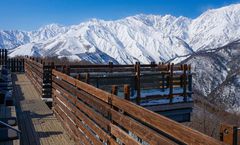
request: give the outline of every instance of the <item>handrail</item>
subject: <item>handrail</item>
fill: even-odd
[[[6,123],[5,123],[1,121],[0,120],[0,124],[15,131],[21,134],[22,132],[19,130],[15,128],[14,128]]]
[[[52,77],[51,81],[52,85],[53,109],[56,115],[66,127],[70,134],[77,135],[76,138],[80,139],[84,142],[91,139],[90,144],[94,142],[98,143],[104,141],[115,142],[111,136],[114,136],[118,138],[126,144],[130,143],[134,144],[136,143],[132,137],[118,126],[119,125],[133,133],[135,132],[138,136],[146,139],[152,143],[157,144],[161,141],[167,144],[207,144],[218,145],[225,144],[221,142],[195,130],[155,113],[140,106],[123,99],[87,84],[59,71],[52,69]],[[50,69],[55,67],[48,65]],[[39,62],[34,65],[40,66]],[[70,72],[65,68],[66,73]],[[34,64],[32,60],[28,62]],[[96,136],[92,135],[93,131]]]
[[[141,122],[144,124],[137,124],[141,127],[146,127],[147,129],[151,129],[156,130],[156,134],[161,135],[160,131],[162,132],[171,138],[184,144],[209,144],[216,145],[225,144],[221,142],[206,135],[167,118],[155,113],[135,104],[99,89],[80,81],[60,72],[53,69],[53,81],[54,85],[53,92],[56,97],[54,100],[57,108],[61,108],[61,104],[59,107],[57,103],[64,103],[63,107],[68,110],[68,109],[73,110],[73,114],[69,114],[68,117],[72,120],[77,120],[71,117],[75,115],[75,105],[78,107],[83,107],[84,103],[75,103],[79,101],[73,98],[78,91],[77,89],[81,90],[88,94],[92,96],[91,99],[95,99],[101,101],[107,105],[112,106],[109,112],[116,112],[110,115],[115,119],[113,114],[118,113],[112,108],[117,108],[117,110],[120,110],[129,115],[121,115],[122,117],[118,119],[121,123],[126,117],[130,119],[127,120],[132,120],[139,123]],[[78,96],[85,100],[84,96]],[[85,111],[89,109],[81,108]],[[86,101],[91,104],[90,100]],[[61,112],[62,109],[57,109]],[[68,115],[65,111],[65,115]],[[126,123],[123,124],[123,128]],[[66,86],[67,88],[63,87]]]

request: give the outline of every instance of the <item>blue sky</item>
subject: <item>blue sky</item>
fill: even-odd
[[[239,0],[0,0],[0,29],[8,30],[12,29],[29,30],[34,30],[44,25],[52,23],[57,23],[65,25],[78,24],[81,22],[86,21],[92,18],[96,18],[108,20],[113,20],[141,13],[148,14],[154,14],[161,15],[170,14],[176,16],[180,16],[180,15],[192,18],[196,17],[206,10],[210,8],[216,8],[231,4],[238,3],[240,2]]]

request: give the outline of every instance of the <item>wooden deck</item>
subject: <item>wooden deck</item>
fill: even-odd
[[[15,106],[10,106],[0,105],[0,117],[3,118],[16,117],[16,111]],[[20,144],[20,140],[18,139],[16,140],[8,141],[0,142],[0,145],[18,145]],[[17,129],[18,129],[18,126],[12,126]]]
[[[129,100],[129,89],[125,89],[126,95],[125,99],[116,96],[114,92],[110,93],[88,84],[89,74],[86,75],[86,82],[81,81],[81,75],[77,75],[77,79],[71,76],[71,66],[61,65],[61,69],[57,69],[53,62],[46,65],[46,61],[41,59],[30,57],[26,57],[23,62],[25,74],[14,74],[12,78],[14,82],[14,96],[16,100],[16,111],[19,128],[22,132],[20,144],[25,145],[32,145],[47,144],[51,145],[72,144],[85,144],[89,145],[96,144],[124,144],[128,145],[131,144],[136,145],[143,144],[158,145],[162,144],[167,145],[179,144],[198,145],[224,145],[226,144],[163,116],[153,112],[137,104],[141,104],[140,87],[141,80],[140,63],[130,66],[132,70],[136,72],[136,81],[137,95],[138,99],[136,99],[137,105]],[[167,66],[169,76],[167,80],[169,91],[169,97],[174,97],[173,91],[174,85],[174,64]],[[186,80],[178,83],[184,87],[183,97],[187,96],[187,89],[191,91],[191,87],[187,88],[186,76],[186,72],[182,77]],[[53,102],[53,112],[47,106],[41,99],[52,98]],[[153,65],[143,65],[143,67],[150,67],[150,71],[154,68],[158,71],[162,70],[161,65]],[[12,70],[17,70],[17,72],[23,72],[15,68],[19,61],[13,61]],[[112,63],[105,67],[111,67],[110,72],[113,71]],[[70,135],[73,140],[69,138],[68,134],[64,131],[63,126]],[[164,89],[165,84],[163,80],[162,89]],[[55,114],[59,121],[52,115]]]
[[[22,132],[21,139],[20,141],[22,145],[59,145],[69,145],[74,144],[74,141],[70,139],[66,132],[64,130],[60,123],[53,114],[52,110],[48,108],[48,106],[42,101],[40,96],[28,78],[23,74],[13,74],[14,94],[16,102],[16,107],[18,120],[19,128]]]

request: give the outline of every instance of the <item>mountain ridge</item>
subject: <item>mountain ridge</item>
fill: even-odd
[[[134,63],[135,61],[139,61],[143,63],[148,63],[151,61],[161,61],[166,62],[180,56],[186,56],[198,51],[205,50],[214,49],[225,45],[240,38],[240,22],[239,18],[240,12],[240,4],[235,4],[217,9],[208,10],[195,19],[191,19],[181,16],[177,17],[170,15],[160,16],[162,15],[152,15],[140,14],[113,21],[108,21],[96,19],[92,19],[86,22],[81,23],[77,25],[65,26],[57,24],[53,24],[47,25],[35,31],[0,31],[0,47],[9,49],[12,51],[11,56],[15,56],[20,54],[28,55],[32,55],[36,54],[40,56],[51,55],[62,57],[73,58],[80,60],[86,60],[91,62],[95,62],[90,55],[100,59],[96,62],[107,63],[104,59],[104,57],[96,57],[100,51],[107,59],[112,58],[116,62],[123,64],[128,63]],[[183,58],[181,59],[175,59],[175,62],[180,62]],[[89,57],[88,57],[84,54],[89,54]],[[87,57],[80,58],[84,55]]]
[[[55,24],[49,25],[32,32],[10,31],[0,31],[0,47],[9,49],[12,57],[18,55],[43,56],[51,56],[66,57],[72,60],[76,59],[89,61],[93,63],[107,63],[111,61],[115,63],[126,64],[131,64],[139,61],[142,63],[148,63],[152,61],[159,62],[163,62],[186,63],[191,64],[193,73],[197,75],[193,76],[194,92],[203,97],[213,104],[220,105],[220,107],[232,112],[240,110],[240,71],[239,61],[240,49],[240,4],[236,4],[217,9],[209,10],[194,19],[190,19],[182,16],[176,17],[169,15],[162,16],[141,14],[114,21],[108,21],[95,19],[75,25],[65,27],[61,25]]]

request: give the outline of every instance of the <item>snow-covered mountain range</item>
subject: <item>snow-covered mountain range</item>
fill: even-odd
[[[67,57],[72,59],[85,60],[97,63],[105,63],[109,61],[113,61],[117,63],[134,63],[135,61],[139,61],[143,63],[147,63],[151,61],[168,61],[172,59],[191,54],[198,51],[218,48],[236,40],[240,39],[240,4],[236,4],[216,9],[208,10],[198,17],[194,19],[190,19],[185,17],[176,17],[169,15],[162,16],[141,14],[114,21],[108,21],[93,19],[87,22],[80,23],[79,25],[68,26],[64,26],[53,24],[43,27],[36,31],[27,32],[25,31],[0,31],[0,48],[6,48],[11,50],[11,56],[22,55],[49,56]],[[178,62],[184,58],[174,60]]]
[[[51,24],[43,27],[36,31],[26,32],[28,31],[13,30],[7,31],[9,30],[0,30],[0,48],[13,49],[17,47],[31,42],[35,42],[47,40],[59,34],[62,34],[66,32],[67,30],[66,28],[59,25],[53,24]]]
[[[194,92],[199,95],[205,97],[211,102],[226,108],[226,110],[234,110],[240,111],[240,71],[240,58],[240,4],[236,4],[216,9],[209,10],[193,20],[185,17],[176,17],[169,15],[162,16],[141,14],[114,21],[108,21],[93,19],[87,22],[84,22],[78,25],[64,26],[53,24],[43,27],[38,30],[29,32],[16,30],[12,31],[0,31],[0,48],[7,48],[11,52],[10,56],[23,55],[46,56],[53,56],[66,57],[71,59],[86,60],[95,63],[106,63],[112,60],[114,63],[129,64],[139,60],[142,63],[148,63],[152,61],[158,62],[161,61],[165,62],[170,61],[175,62],[190,63],[196,76],[194,76]]]

